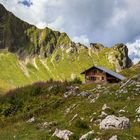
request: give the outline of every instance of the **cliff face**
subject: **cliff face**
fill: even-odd
[[[18,53],[19,56],[32,55],[40,55],[45,57],[53,53],[54,49],[58,46],[63,45],[68,45],[71,41],[67,35],[66,33],[62,33],[55,31],[50,30],[52,29],[46,28],[42,30],[38,29],[34,26],[27,23],[19,19],[9,12],[0,4],[0,48],[2,49],[6,48],[7,49],[11,52]]]
[[[61,33],[57,31],[54,31],[48,28],[43,29],[39,29],[34,26],[27,23],[14,16],[11,12],[7,11],[0,3],[0,72],[1,72],[0,76],[0,80],[5,83],[11,84],[17,86],[41,80],[41,81],[45,81],[51,78],[55,80],[69,80],[77,76],[82,78],[80,72],[94,65],[101,66],[111,69],[118,72],[126,68],[131,67],[132,63],[128,56],[128,51],[127,47],[123,44],[118,44],[110,48],[105,47],[101,44],[95,43],[91,43],[90,47],[85,46],[79,43],[72,42],[66,33]]]
[[[119,72],[123,69],[128,68],[132,66],[132,62],[128,55],[128,50],[127,46],[121,43],[122,44],[118,44],[114,45],[112,49],[114,50],[109,54],[108,58],[109,60],[109,62],[114,63],[116,71]]]
[[[23,49],[24,50],[29,44],[29,39],[26,35],[25,31],[32,26],[28,24],[27,23],[22,21],[14,16],[13,14],[9,12],[1,5],[0,6],[0,48],[5,48],[12,52],[17,52]]]

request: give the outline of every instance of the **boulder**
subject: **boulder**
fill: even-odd
[[[61,139],[65,140],[69,140],[69,136],[73,135],[73,132],[72,132],[68,130],[62,130],[56,129],[53,135],[51,136],[55,136]]]
[[[108,104],[104,104],[102,108],[103,112],[104,111],[108,109],[109,109],[111,108],[106,105]]]
[[[125,129],[129,127],[130,125],[129,119],[125,117],[117,117],[113,115],[110,115],[108,116],[104,119],[103,119],[99,125],[100,127],[100,129]]]
[[[91,94],[87,92],[84,91],[80,93],[76,96],[85,97],[89,97]]]
[[[136,113],[139,114],[140,114],[140,108],[139,106],[136,110]]]
[[[74,48],[70,47],[70,48],[66,50],[67,55],[69,53],[73,53],[74,52]]]
[[[123,113],[127,112],[123,109],[119,110],[119,113]]]
[[[137,122],[140,123],[140,118],[137,118]]]
[[[38,126],[39,129],[42,130],[48,129],[52,127],[52,126],[56,126],[57,124],[57,122],[42,122],[44,123],[39,123]]]
[[[99,138],[95,138],[92,140],[102,140]]]
[[[91,131],[81,136],[79,140],[87,140],[88,137],[94,134],[94,131]]]
[[[30,118],[27,122],[27,123],[31,123],[35,122],[35,118],[34,117]]]
[[[117,137],[117,135],[113,136],[108,140],[118,140]]]

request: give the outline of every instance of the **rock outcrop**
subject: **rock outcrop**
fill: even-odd
[[[65,140],[69,140],[69,136],[73,135],[73,132],[72,132],[68,130],[62,130],[56,129],[53,135],[54,136],[55,136],[61,139]]]
[[[35,117],[30,118],[27,122],[28,123],[34,123],[35,121]]]
[[[94,131],[91,131],[81,136],[79,140],[87,140],[89,136],[93,135],[94,133]]]
[[[139,106],[136,110],[136,113],[139,114],[140,114],[140,108]]]
[[[117,135],[113,135],[115,136],[113,136],[108,140],[118,140]]]
[[[113,63],[115,67],[117,72],[120,72],[122,69],[131,67],[132,66],[132,62],[128,55],[128,50],[127,46],[121,43],[122,44],[117,44],[114,46],[113,47],[114,51],[110,52],[108,56],[108,58],[109,62]]]
[[[117,117],[113,115],[110,115],[108,116],[104,119],[101,121],[100,125],[100,129],[125,129],[129,127],[130,125],[129,119],[125,117]]]
[[[90,46],[91,51],[94,52],[98,53],[99,52],[105,48],[102,44],[96,43],[91,43]]]

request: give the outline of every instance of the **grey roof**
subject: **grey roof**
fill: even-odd
[[[92,68],[96,68],[105,72],[113,76],[114,77],[115,77],[121,80],[125,80],[126,78],[123,76],[117,73],[112,71],[112,70],[107,69],[103,67],[98,66],[94,66],[90,68],[81,73],[82,74],[83,74],[87,71],[91,70]]]

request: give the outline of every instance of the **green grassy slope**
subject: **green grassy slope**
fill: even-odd
[[[104,48],[103,45],[94,43],[90,49],[83,45],[79,43],[75,43],[71,41],[71,40],[66,33],[61,33],[58,31],[54,31],[46,27],[45,29],[39,29],[34,26],[27,23],[18,18],[10,12],[5,9],[3,5],[0,4],[0,65],[0,82],[1,80],[0,92],[7,90],[13,87],[23,86],[31,83],[37,81],[46,81],[50,79],[59,80],[69,80],[75,77],[80,77],[83,81],[83,77],[80,74],[81,72],[91,66],[96,65],[103,66],[110,69],[114,70],[120,70],[129,66],[128,64],[130,60],[128,56],[127,47],[123,44],[118,44],[111,48]]]
[[[109,54],[115,52],[112,48],[105,48],[101,51],[98,53],[94,53],[96,52],[89,53],[89,49],[81,48],[77,51],[73,52],[67,52],[67,50],[63,50],[60,48],[54,51],[52,55],[48,56],[47,58],[43,58],[38,56],[34,57],[28,57],[24,60],[19,59],[16,55],[5,50],[1,50],[0,55],[0,77],[1,83],[5,83],[6,84],[1,84],[1,92],[3,87],[4,92],[7,88],[8,91],[11,87],[19,87],[38,81],[47,81],[51,79],[64,81],[65,80],[70,80],[76,78],[74,77],[79,77],[83,80],[84,80],[82,75],[80,75],[81,72],[86,69],[95,64],[96,65],[102,66],[106,67],[115,71],[115,68],[114,63],[109,62],[108,57]]]
[[[140,62],[137,64],[132,66],[131,68],[123,70],[121,73],[122,74],[126,76],[126,77],[130,77],[131,79],[131,77],[136,76],[140,74]]]
[[[140,127],[138,122],[136,122],[136,110],[139,106],[140,98],[138,83],[134,81],[126,84],[123,92],[121,87],[123,83],[119,86],[120,85],[107,85],[99,87],[95,85],[83,85],[79,86],[81,91],[76,91],[76,95],[82,92],[82,91],[87,92],[95,98],[99,96],[94,103],[90,101],[93,100],[87,97],[77,96],[72,95],[64,99],[64,93],[70,85],[67,83],[62,84],[60,83],[39,83],[32,86],[28,86],[24,88],[9,92],[9,94],[4,97],[0,98],[1,103],[0,106],[0,135],[2,140],[33,140],[43,140],[47,139],[53,140],[57,140],[57,138],[51,136],[57,127],[62,130],[66,129],[71,131],[75,134],[69,140],[78,140],[80,136],[92,130],[96,133],[88,140],[95,138],[101,138],[101,140],[108,140],[112,135],[117,135],[120,140],[136,139],[140,139]],[[99,125],[94,122],[99,119],[104,119],[100,115],[102,111],[102,106],[105,104],[111,108],[105,111],[108,115],[124,116],[130,119],[131,126],[127,129],[121,130],[100,130]],[[45,122],[53,122],[50,126],[44,127],[41,125]],[[27,123],[26,121],[33,117],[35,118],[35,122],[31,123]],[[123,108],[124,112],[120,112]],[[76,116],[73,120],[73,118],[76,114]]]

